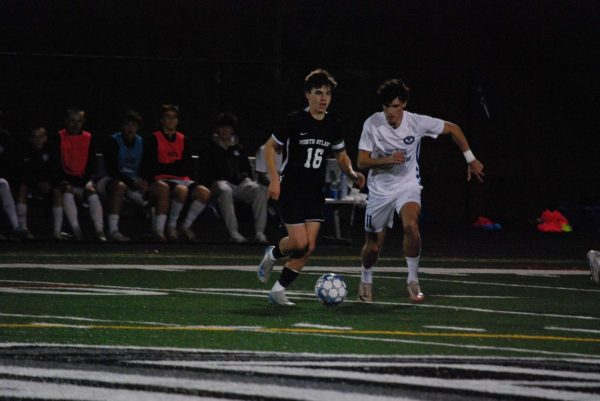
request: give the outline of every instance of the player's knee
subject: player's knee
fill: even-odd
[[[211,191],[207,188],[203,186],[199,186],[195,189],[194,194],[194,198],[199,201],[203,203],[208,203],[209,200],[211,196]]]

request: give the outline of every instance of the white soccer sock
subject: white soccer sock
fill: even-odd
[[[62,231],[63,215],[63,208],[61,207],[54,207],[52,208],[53,218],[53,223],[54,233],[59,233]]]
[[[108,219],[109,233],[111,234],[119,231],[118,225],[120,216],[117,214],[110,214],[108,215]]]
[[[197,200],[195,200],[191,204],[184,222],[183,225],[184,228],[190,228],[196,219],[205,208],[206,206],[207,205]]]
[[[23,203],[17,203],[16,206],[16,211],[18,218],[19,224],[24,230],[28,230],[27,217],[27,204]]]
[[[165,226],[167,218],[167,215],[165,214],[158,214],[160,215],[156,215],[156,221],[155,228],[156,232],[163,233],[164,233]]]
[[[173,200],[171,204],[167,226],[170,228],[176,228],[178,219],[182,209],[183,209],[183,203]]]
[[[271,290],[273,292],[277,292],[284,291],[286,288],[281,285],[278,280],[277,280],[273,286]]]
[[[103,232],[104,225],[103,216],[103,210],[102,205],[99,198],[97,194],[93,194],[88,197],[88,201],[90,213],[93,222],[96,230],[96,232]]]
[[[65,192],[63,195],[63,205],[65,214],[73,231],[79,231],[80,229],[78,218],[78,213],[77,208],[75,202],[73,193]]]
[[[406,257],[406,259],[408,270],[407,283],[411,282],[412,281],[417,281],[418,283],[418,270],[419,266],[420,256],[418,256],[413,258],[409,257]]]
[[[361,282],[368,284],[372,284],[373,279],[372,276],[373,268],[367,268],[363,266],[361,266]]]
[[[3,210],[4,210],[7,216],[13,230],[16,230],[19,226],[18,219],[15,206],[14,199],[10,190],[10,187],[8,183],[5,179],[0,179],[0,197],[2,201]]]

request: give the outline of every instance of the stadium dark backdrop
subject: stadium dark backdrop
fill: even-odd
[[[449,139],[424,142],[421,163],[425,186],[425,210],[431,218],[450,223],[465,222],[482,213],[506,224],[527,224],[544,209],[562,207],[571,213],[586,205],[600,205],[598,142],[596,117],[600,111],[600,48],[597,41],[600,18],[600,3],[591,0],[521,1],[301,1],[110,1],[78,2],[5,0],[0,13],[0,103],[5,115],[4,126],[21,135],[33,124],[45,124],[51,131],[60,128],[65,108],[75,105],[87,110],[89,131],[104,136],[117,129],[119,113],[132,106],[145,115],[145,133],[157,128],[157,106],[168,101],[182,106],[181,128],[200,148],[209,138],[212,117],[219,111],[231,110],[240,116],[242,141],[252,153],[266,138],[283,113],[302,106],[301,80],[310,69],[319,66],[329,69],[341,82],[332,107],[345,118],[350,155],[354,158],[363,120],[379,107],[373,95],[378,82],[393,76],[402,76],[414,90],[409,110],[445,118],[462,126],[487,170],[486,185],[467,185],[463,182],[464,162]]]

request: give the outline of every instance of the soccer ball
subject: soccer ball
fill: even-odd
[[[320,303],[327,306],[332,306],[340,304],[345,298],[347,294],[347,287],[345,282],[343,276],[332,273],[326,273],[319,277],[315,285],[315,293]]]

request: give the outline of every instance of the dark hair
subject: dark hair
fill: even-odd
[[[306,93],[310,92],[314,88],[320,88],[323,86],[329,87],[331,90],[336,89],[337,83],[334,77],[327,71],[321,68],[317,68],[309,73],[305,78],[304,83],[304,92]]]
[[[178,106],[173,104],[165,104],[161,105],[161,110],[160,114],[161,118],[163,117],[165,113],[170,112],[174,112],[178,115],[176,116],[179,117],[179,113],[180,111]]]
[[[226,126],[229,126],[235,129],[238,123],[238,119],[234,114],[230,113],[220,113],[217,117],[215,121],[215,128]]]
[[[66,110],[65,118],[69,118],[70,116],[75,114],[84,113],[85,115],[85,111],[79,108],[75,107],[71,107]]]
[[[139,125],[141,125],[143,120],[140,114],[136,111],[132,109],[128,109],[124,114],[122,122],[125,124],[129,122],[135,122]]]
[[[40,130],[46,131],[45,132],[47,136],[48,132],[48,131],[44,126],[40,125],[34,125],[32,129],[29,132],[29,137],[32,137],[35,131]]]
[[[402,102],[408,101],[410,93],[410,89],[406,85],[401,79],[389,79],[381,84],[377,91],[377,95],[381,104],[390,104],[396,97]]]

